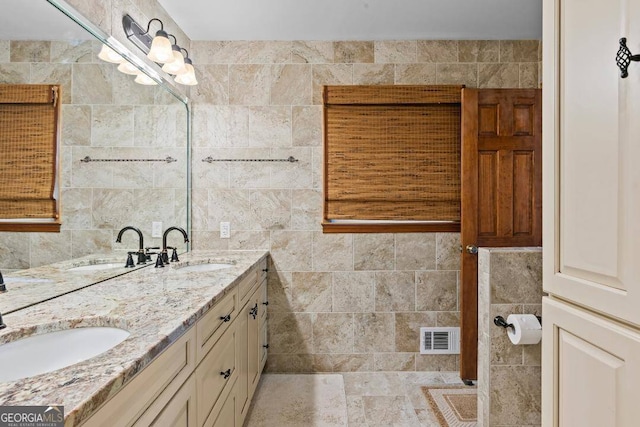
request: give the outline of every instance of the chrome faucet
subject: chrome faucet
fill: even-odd
[[[187,233],[183,228],[179,227],[172,226],[165,230],[163,234],[163,239],[161,255],[162,253],[162,259],[164,263],[169,263],[169,259],[167,249],[173,249],[171,260],[171,262],[175,262],[179,261],[176,247],[167,247],[167,236],[170,231],[175,230],[180,231],[184,238],[184,242],[188,243],[189,241]]]
[[[7,292],[6,285],[5,285],[3,277],[1,271],[0,273],[0,293],[2,293]]]
[[[147,260],[145,253],[144,246],[144,241],[142,232],[138,228],[130,226],[126,226],[119,231],[116,241],[116,243],[121,243],[121,239],[123,234],[126,230],[133,230],[138,234],[139,238],[139,249],[137,253],[138,257],[138,261],[137,264],[145,264]],[[129,263],[126,264],[129,265]],[[130,266],[133,267],[133,265]]]
[[[2,316],[0,312],[0,330],[6,328],[6,324],[3,323]]]

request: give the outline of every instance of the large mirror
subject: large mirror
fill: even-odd
[[[174,225],[189,230],[189,105],[181,91],[167,81],[151,86],[136,84],[133,76],[119,72],[116,65],[97,58],[104,41],[140,66],[141,62],[134,57],[143,53],[129,51],[98,29],[63,2],[43,1],[5,0],[0,18],[0,84],[46,83],[62,85],[60,157],[61,231],[57,233],[0,232],[0,270],[6,278],[23,275],[25,268],[43,271],[43,267],[93,255],[116,260],[123,267],[106,268],[94,274],[77,274],[62,287],[48,282],[30,284],[34,289],[26,301],[11,291],[11,280],[6,280],[9,292],[0,294],[0,313],[5,313],[112,276],[123,274],[127,251],[138,250],[139,236],[133,231],[124,232],[121,243],[116,243],[117,232],[127,225],[142,230],[145,247],[160,247],[163,239],[156,233]],[[189,250],[180,233],[170,233],[168,243],[182,251]],[[150,68],[152,76],[156,79],[161,75]]]

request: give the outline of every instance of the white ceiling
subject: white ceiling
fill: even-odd
[[[2,12],[0,16],[0,40],[85,40],[94,38],[92,35],[50,4],[44,0],[1,0]]]
[[[223,1],[201,0],[158,0],[170,15],[192,40],[391,40],[414,39],[541,39],[541,0],[227,0]]]

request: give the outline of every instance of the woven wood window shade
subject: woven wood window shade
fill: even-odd
[[[325,86],[324,91],[324,212],[323,228],[325,232],[443,231],[459,231],[460,213],[461,86]]]
[[[59,231],[60,225],[57,180],[58,123],[60,107],[58,100],[60,87],[56,85],[0,85],[0,231]]]

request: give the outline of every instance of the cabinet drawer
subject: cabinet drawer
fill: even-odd
[[[248,299],[255,289],[257,285],[258,281],[258,275],[257,273],[258,269],[254,267],[242,280],[238,286],[238,292],[239,296],[240,306],[244,306]]]
[[[258,263],[257,268],[258,281],[261,282],[267,279],[268,267],[268,261],[267,259],[263,259]]]
[[[201,360],[204,356],[215,344],[222,335],[229,327],[237,315],[238,311],[238,293],[234,290],[233,292],[223,297],[223,299],[217,303],[198,321],[196,326],[197,332],[197,361]]]
[[[236,333],[235,328],[231,328],[223,335],[204,358],[196,369],[197,389],[197,401],[198,425],[202,426],[212,413],[214,407],[224,391],[230,389],[235,381],[238,375],[236,363]]]
[[[156,398],[160,399],[163,395],[170,399],[194,370],[196,363],[195,357],[196,343],[195,332],[192,327],[187,332],[135,377],[118,393],[95,413],[83,426],[89,427],[100,426],[110,427],[115,425],[122,426],[130,426]]]
[[[258,298],[260,318],[261,323],[264,323],[266,320],[268,305],[267,286],[267,282],[266,277],[261,283],[259,290],[258,289],[259,295],[259,300]]]

